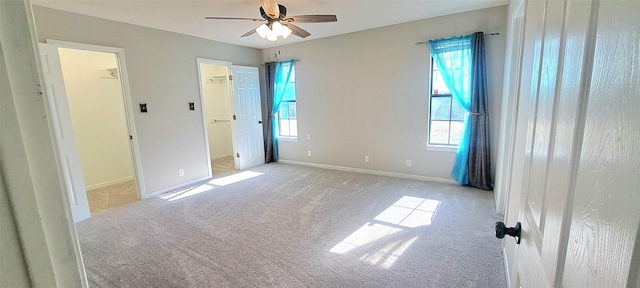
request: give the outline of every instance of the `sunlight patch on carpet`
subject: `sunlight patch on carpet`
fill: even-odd
[[[251,171],[246,171],[238,173],[228,176],[214,179],[204,184],[184,189],[174,192],[167,193],[160,196],[159,197],[164,200],[170,201],[174,201],[182,199],[215,189],[216,187],[220,187],[236,183],[259,176],[263,175],[263,173]]]
[[[263,175],[263,173],[251,171],[245,171],[243,172],[237,173],[232,175],[220,178],[214,179],[208,182],[210,184],[217,186],[224,186],[232,184],[239,182],[259,176]]]
[[[379,214],[374,219],[374,220],[409,228],[413,228],[430,225],[434,214],[440,202],[435,200],[420,198],[419,197],[403,196],[402,198]]]
[[[375,224],[368,222],[354,232],[342,241],[329,250],[330,252],[338,254],[344,254],[350,251],[381,239],[385,237],[403,230],[401,228],[396,228],[381,224]]]
[[[372,265],[377,265],[384,268],[389,269],[398,259],[418,238],[419,237],[414,237],[406,241],[397,241],[390,243],[386,245],[381,249],[371,254],[367,253],[360,258],[360,262],[361,261],[368,263]]]
[[[161,199],[169,201],[174,201],[199,194],[205,192],[215,189],[215,187],[211,185],[207,184],[203,184],[198,186],[192,187],[175,192],[170,193],[160,196]]]
[[[418,237],[412,237],[408,239],[404,239],[401,232],[420,227],[431,225],[433,217],[441,201],[411,196],[404,196],[379,214],[372,221],[365,224],[352,233],[339,243],[330,249],[330,252],[338,254],[355,253],[361,254],[360,261],[385,268],[390,268]]]

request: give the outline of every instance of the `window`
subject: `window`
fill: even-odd
[[[429,118],[428,145],[458,147],[464,128],[464,122],[468,112],[453,98],[442,77],[432,57],[431,64],[432,69],[431,78],[430,101],[429,105],[430,109]],[[464,75],[466,79],[469,75]]]
[[[295,66],[291,65],[291,74],[288,86],[277,114],[277,132],[279,137],[289,138],[293,138],[297,137],[297,114],[296,109],[295,76]]]

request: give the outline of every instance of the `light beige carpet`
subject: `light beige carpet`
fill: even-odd
[[[234,158],[233,156],[229,156],[220,158],[211,161],[212,169],[213,173],[215,174],[228,172],[233,171],[235,171],[235,167]]]
[[[87,195],[91,213],[93,213],[130,203],[138,201],[138,197],[135,185],[135,181],[132,180],[104,187],[88,190]],[[215,159],[211,161],[212,167],[213,174],[221,174],[236,171],[233,157],[231,156]]]
[[[494,222],[502,220],[494,211],[493,193],[481,190],[451,185],[273,163],[215,179],[200,186],[107,210],[77,225],[87,274],[91,287],[506,287],[505,275],[499,239],[494,236]]]
[[[89,190],[87,192],[87,196],[89,204],[90,210],[93,213],[130,203],[138,201],[138,197],[134,180],[124,182],[100,188]]]

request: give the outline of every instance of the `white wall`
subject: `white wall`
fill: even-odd
[[[430,54],[426,45],[416,46],[416,42],[430,39],[451,37],[481,31],[487,33],[500,32],[501,36],[485,36],[488,83],[492,163],[492,174],[495,169],[505,50],[506,6],[493,8],[423,20],[263,50],[263,61],[276,61],[294,58],[302,60],[296,64],[296,83],[299,141],[279,141],[280,159],[415,175],[452,181],[450,175],[456,152],[427,150],[426,143],[429,81],[430,77]],[[364,163],[364,155],[370,156],[370,163]],[[406,160],[412,160],[412,167],[406,167]],[[274,59],[277,50],[281,50],[278,59]],[[307,156],[307,150],[312,151],[312,157]],[[307,141],[306,134],[312,137]]]
[[[232,62],[237,65],[259,66],[261,57],[259,50],[222,43],[184,35],[41,7],[33,6],[39,40],[52,39],[123,48],[125,52],[127,69],[134,112],[134,119],[140,150],[141,168],[144,172],[142,176],[145,186],[142,192],[147,195],[168,190],[186,183],[206,179],[208,175],[208,166],[207,151],[201,110],[196,59],[198,57]],[[140,113],[137,103],[148,103],[148,113]],[[196,102],[196,111],[189,111],[188,102]],[[185,176],[178,175],[178,169],[184,169]]]
[[[228,75],[226,67],[207,64],[201,64],[205,110],[211,160],[233,155],[233,150],[231,128],[231,122],[214,122],[214,120],[231,120],[231,96],[228,78],[212,78],[212,76]]]
[[[121,83],[119,78],[108,78],[108,69],[117,67],[116,55],[112,53],[107,53],[67,49],[59,49],[62,68],[72,119],[75,139],[83,173],[84,180],[88,190],[105,186],[133,179],[134,174],[129,144],[129,136],[126,121]]]

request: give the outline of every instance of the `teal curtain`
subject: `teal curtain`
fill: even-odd
[[[273,77],[273,99],[272,110],[270,114],[273,141],[271,150],[273,162],[277,161],[278,157],[278,150],[277,125],[278,121],[277,117],[277,113],[283,100],[291,98],[295,93],[293,85],[290,82],[292,71],[296,60],[289,60],[291,61],[277,62],[275,64],[275,77]]]
[[[457,151],[453,169],[451,175],[460,185],[469,185],[468,166],[470,137],[471,113],[471,100],[469,91],[471,70],[471,49],[473,41],[473,34],[464,36],[446,39],[429,40],[429,45],[434,61],[454,99],[469,113],[465,119],[463,133]]]

